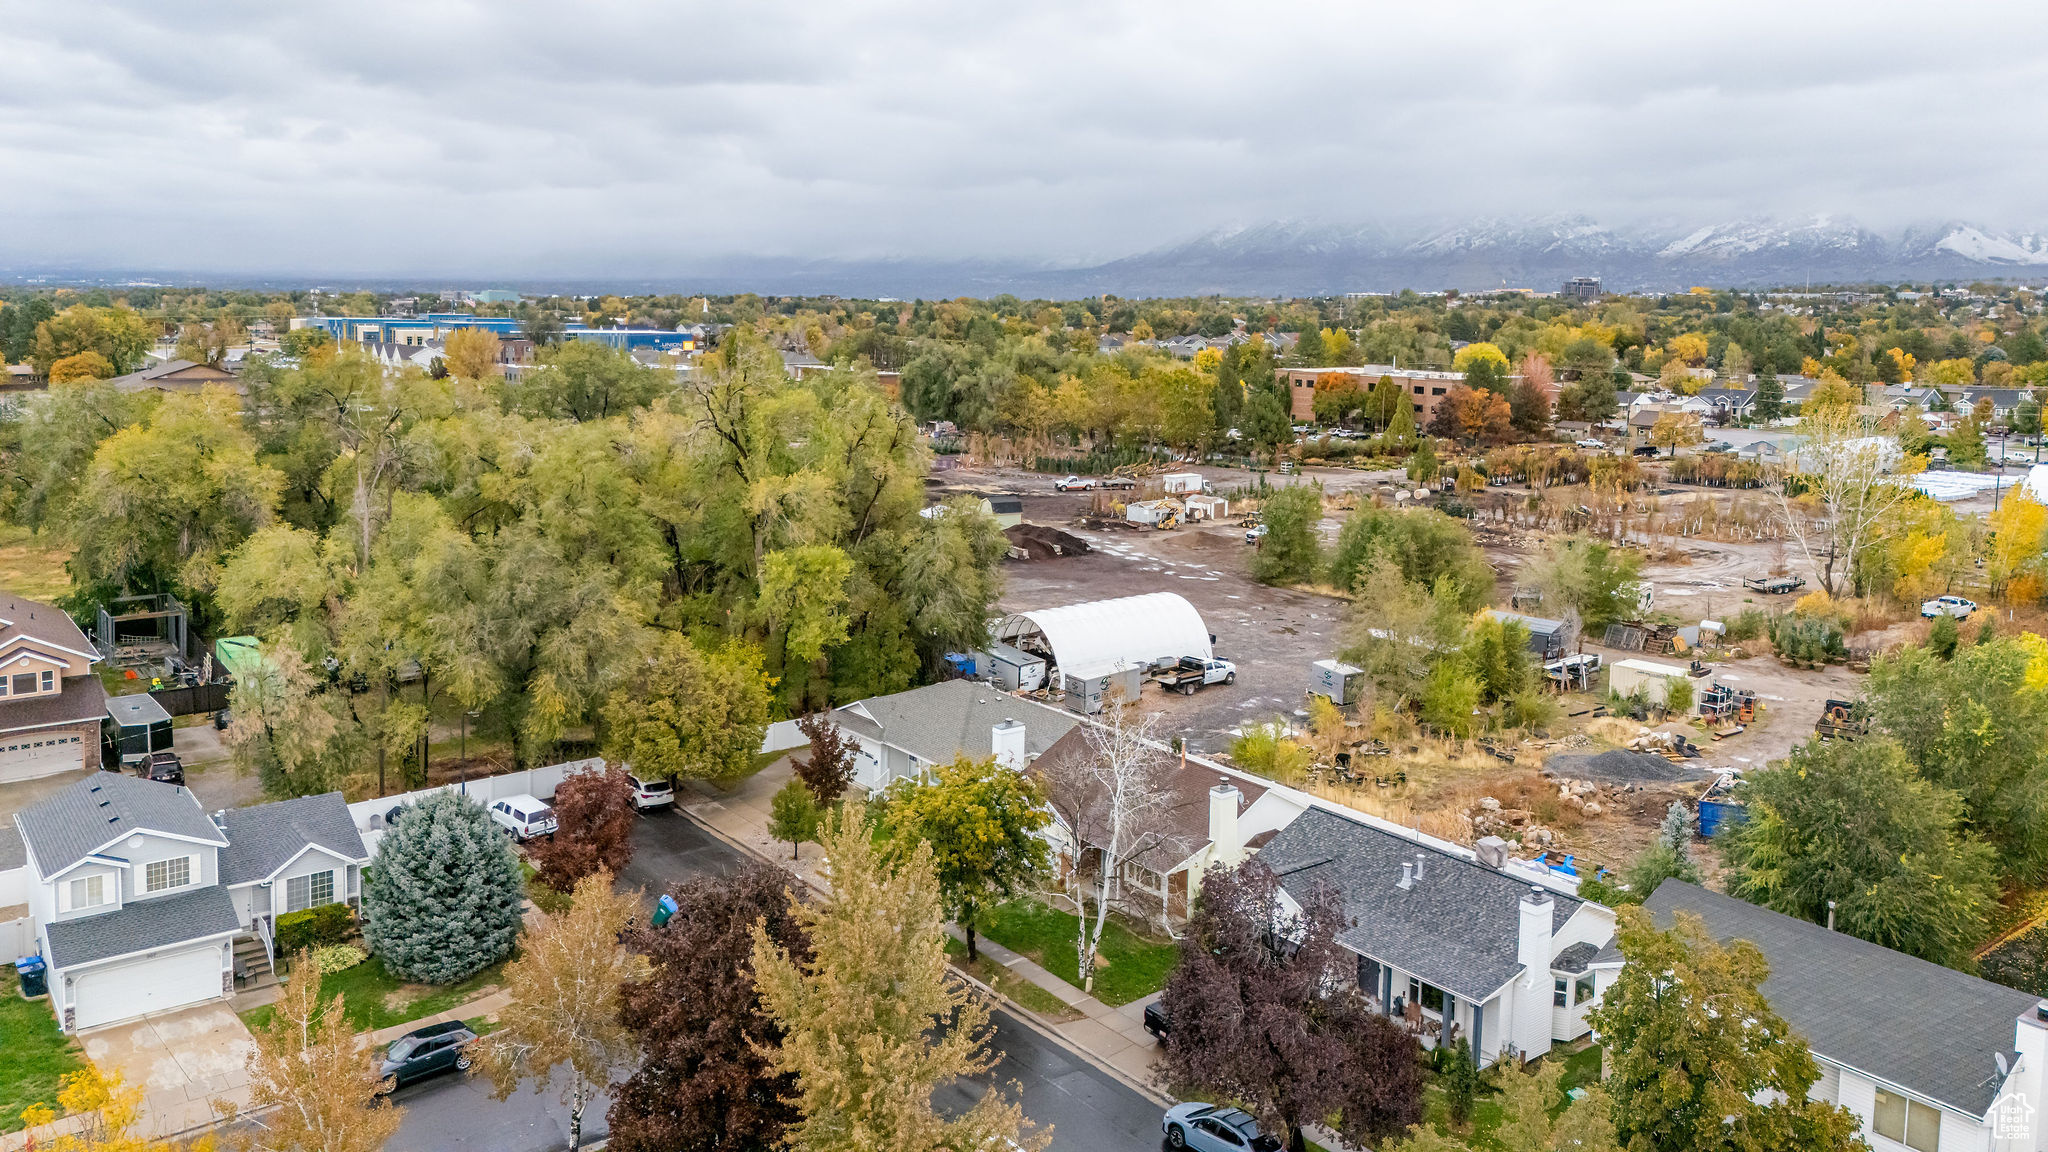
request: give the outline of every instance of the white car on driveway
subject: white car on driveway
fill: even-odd
[[[1926,618],[1945,616],[1961,619],[1967,617],[1977,609],[1977,604],[1963,597],[1948,595],[1925,601],[1921,606],[1921,615]]]
[[[519,794],[498,800],[490,805],[489,812],[492,821],[516,840],[522,842],[541,836],[553,836],[557,830],[557,821],[553,809],[545,802],[529,794]]]
[[[637,809],[642,810],[673,804],[675,800],[673,783],[666,778],[644,779],[637,776],[631,776],[634,786],[634,801]]]

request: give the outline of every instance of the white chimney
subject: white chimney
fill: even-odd
[[[994,726],[991,733],[991,752],[997,762],[1014,770],[1021,770],[1027,766],[1025,735],[1025,725],[1011,718],[1007,718]]]
[[[1209,795],[1208,831],[1212,846],[1212,859],[1227,865],[1237,863],[1242,845],[1239,838],[1238,825],[1240,791],[1226,779],[1211,788]]]
[[[1518,960],[1524,972],[1515,989],[1512,1030],[1509,1038],[1525,1060],[1545,1054],[1550,1046],[1553,991],[1550,970],[1552,950],[1554,902],[1545,888],[1533,885],[1520,901]]]

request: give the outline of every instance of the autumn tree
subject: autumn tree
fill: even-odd
[[[928,844],[947,912],[965,933],[968,960],[978,959],[976,928],[983,909],[1013,897],[1047,865],[1046,843],[1039,834],[1050,822],[1039,787],[1016,766],[1000,764],[993,757],[976,760],[963,755],[921,780],[901,780],[891,787],[885,820],[902,842]]]
[[[1671,930],[1660,930],[1643,907],[1619,908],[1617,941],[1626,962],[1590,1018],[1608,1051],[1606,1090],[1612,1097],[1615,1134],[1624,1147],[1645,1152],[1769,1152],[1794,1148],[1816,1152],[1851,1152],[1862,1147],[1857,1116],[1845,1109],[1808,1098],[1820,1072],[1808,1048],[1757,990],[1769,972],[1762,952],[1750,941],[1717,942],[1697,915],[1680,911]]]
[[[42,1142],[34,1139],[33,1132],[58,1120],[59,1110],[42,1103],[31,1104],[19,1114],[23,1125],[32,1131],[26,1145],[51,1152],[206,1152],[205,1141],[190,1149],[167,1140],[154,1140],[138,1132],[146,1090],[142,1085],[126,1086],[120,1072],[105,1073],[89,1061],[80,1070],[60,1076],[56,1100],[66,1120],[75,1126]]]
[[[590,340],[570,340],[544,348],[537,356],[537,363],[506,388],[506,398],[517,410],[531,415],[589,423],[643,408],[674,387],[674,374],[638,363],[626,350]],[[451,360],[450,371],[461,375]]]
[[[615,875],[624,870],[633,855],[632,835],[637,815],[635,781],[623,766],[610,766],[601,771],[587,770],[569,774],[559,783],[551,803],[557,822],[556,835],[529,846],[529,854],[543,882],[561,893],[570,891],[585,877],[602,870]]]
[[[50,367],[48,380],[51,385],[71,384],[109,379],[115,375],[111,364],[104,355],[96,351],[88,350],[55,361]]]
[[[1679,412],[1667,412],[1659,415],[1651,430],[1649,437],[1651,443],[1675,455],[1678,448],[1704,443],[1705,435],[1699,415],[1695,413]]]
[[[1492,442],[1506,439],[1510,433],[1512,412],[1506,397],[1494,391],[1454,384],[1445,396],[1441,397],[1431,417],[1428,429],[1432,435],[1458,440],[1469,446],[1481,442]]]
[[[1423,1072],[1415,1038],[1371,1006],[1352,978],[1356,957],[1336,942],[1346,923],[1339,902],[1328,889],[1296,895],[1300,912],[1280,914],[1280,882],[1271,869],[1254,859],[1230,868],[1210,868],[1161,999],[1173,1026],[1165,1043],[1160,1077],[1240,1103],[1298,1151],[1306,1147],[1303,1126],[1328,1121],[1349,1144],[1374,1145],[1415,1123],[1422,1114]]]
[[[1519,432],[1528,437],[1541,437],[1548,429],[1551,421],[1553,399],[1549,388],[1537,378],[1526,375],[1516,382],[1510,393],[1510,424]],[[1539,364],[1545,363],[1540,359],[1532,357]]]
[[[1884,526],[1901,507],[1918,497],[1916,490],[1898,479],[1924,468],[1925,460],[1911,456],[1899,461],[1897,448],[1879,434],[1874,422],[1849,406],[1809,406],[1800,423],[1806,438],[1792,462],[1786,480],[1768,488],[1776,520],[1831,596],[1843,593],[1842,575],[1856,571],[1868,549],[1882,541]]]
[[[609,1113],[610,1145],[621,1152],[763,1152],[780,1146],[785,1131],[798,1120],[795,1075],[775,1071],[773,1056],[784,1035],[756,992],[753,927],[761,923],[770,942],[800,961],[808,956],[807,940],[791,909],[797,879],[780,869],[751,863],[728,875],[691,879],[669,891],[678,908],[663,928],[638,928],[628,933],[625,946],[649,958],[650,972],[621,986],[620,1020],[643,1052],[633,1075],[615,1088]]]
[[[812,1152],[926,1152],[992,1146],[1020,1138],[1026,1147],[1043,1147],[1043,1137],[1032,1139],[1019,1107],[998,1090],[987,1091],[970,1107],[948,1119],[934,1108],[932,1095],[944,1085],[988,1072],[996,1061],[987,1051],[989,1006],[948,976],[942,898],[928,845],[889,857],[871,842],[865,803],[855,801],[829,817],[822,835],[830,894],[811,904],[791,904],[791,919],[809,943],[807,957],[773,935],[765,923],[754,926],[753,964],[762,1001],[784,1035],[770,1062],[774,1073],[793,1077],[800,1119],[785,1132],[785,1143]]]
[[[1547,610],[1559,613],[1573,613],[1588,629],[1604,629],[1608,624],[1634,616],[1638,608],[1641,555],[1584,535],[1551,542],[1529,568],[1530,577],[1540,591]]]
[[[495,1098],[503,1101],[530,1079],[538,1092],[561,1079],[563,1100],[569,1109],[569,1141],[572,1151],[581,1147],[584,1110],[611,1083],[613,1071],[638,1055],[632,1036],[620,1019],[624,986],[646,978],[650,969],[645,956],[621,946],[619,939],[634,916],[637,895],[615,892],[611,873],[598,870],[576,884],[569,910],[560,914],[541,913],[518,956],[505,967],[504,980],[511,1004],[500,1016],[501,1024],[484,1042],[483,1064],[492,1078]]]
[[[833,722],[829,711],[816,711],[800,716],[795,725],[809,742],[809,756],[791,761],[796,776],[810,791],[815,801],[821,805],[835,802],[854,779],[857,766],[858,744]]]
[[[450,332],[444,342],[443,359],[449,373],[458,379],[466,381],[480,381],[500,374],[501,343],[496,334],[489,329],[474,327],[463,327]]]
[[[251,1095],[249,1112],[261,1114],[260,1122],[235,1126],[232,1143],[243,1152],[377,1152],[397,1131],[403,1111],[380,1098],[380,1073],[366,1040],[349,1021],[341,994],[321,1002],[322,970],[309,953],[296,957],[269,1024],[252,1030],[253,1047],[247,1061]]]
[[[332,790],[342,783],[330,755],[340,722],[326,704],[325,685],[295,646],[285,641],[261,645],[256,659],[241,670],[229,694],[232,721],[223,738],[241,770],[257,773],[270,793],[289,796],[314,794]]]
[[[642,778],[731,780],[748,773],[766,735],[770,700],[757,652],[741,641],[732,641],[716,651],[705,653],[686,637],[666,633],[657,641],[653,655],[607,698],[602,711],[607,759],[629,763]]]

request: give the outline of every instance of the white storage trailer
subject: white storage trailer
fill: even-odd
[[[989,677],[1005,691],[1034,691],[1046,684],[1047,662],[1042,658],[1007,644],[997,643],[991,645],[987,652],[977,654],[977,671]]]
[[[1362,669],[1331,659],[1314,661],[1311,667],[1310,694],[1325,696],[1338,706],[1347,706],[1357,701],[1365,691],[1365,674]]]
[[[1203,491],[1205,484],[1204,478],[1198,473],[1186,472],[1165,474],[1161,479],[1162,488],[1166,493],[1181,495],[1199,493]]]
[[[1063,673],[1064,704],[1068,710],[1086,715],[1099,714],[1111,699],[1121,697],[1124,702],[1137,703],[1142,689],[1143,668],[1132,664],[1089,667]]]
[[[1633,697],[1640,688],[1647,703],[1654,706],[1664,705],[1668,684],[1674,680],[1687,680],[1691,675],[1686,668],[1639,659],[1625,659],[1610,665],[1608,686],[1610,692],[1623,697]]]

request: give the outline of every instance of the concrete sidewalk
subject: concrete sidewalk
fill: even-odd
[[[1059,1037],[1086,1058],[1147,1095],[1166,1103],[1171,1099],[1155,1086],[1153,1064],[1160,1045],[1143,1027],[1143,1006],[1157,999],[1157,993],[1118,1008],[1098,1000],[1029,959],[982,936],[977,938],[977,950],[1021,979],[1049,991],[1081,1019],[1052,1022],[1013,1002],[1010,1007]],[[770,863],[794,872],[817,892],[830,890],[820,871],[825,858],[816,844],[804,844],[794,860],[788,842],[773,840],[768,833],[772,797],[793,774],[788,756],[781,757],[728,792],[699,791],[680,800],[683,809],[724,839]]]

